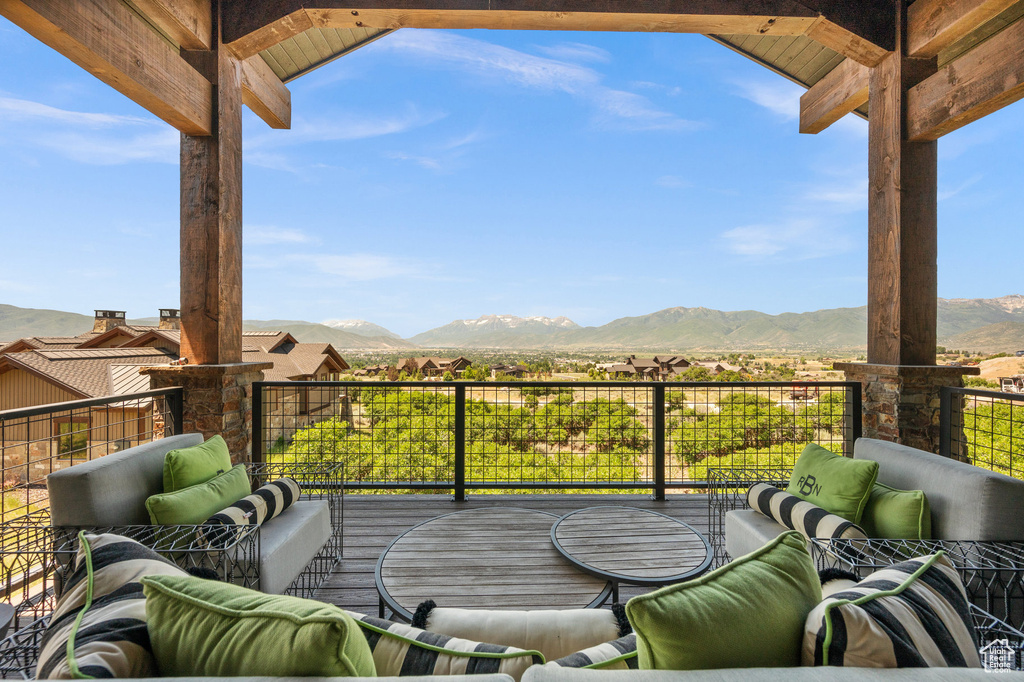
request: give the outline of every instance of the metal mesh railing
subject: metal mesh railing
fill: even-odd
[[[1017,478],[1024,478],[1024,394],[955,387],[942,388],[940,451],[943,455]]]
[[[791,467],[806,444],[815,442],[837,453],[851,455],[853,442],[860,434],[860,384],[855,382],[782,383],[772,382],[698,383],[624,382],[262,382],[254,384],[254,459],[271,462],[337,462],[344,466],[347,489],[368,491],[453,490],[458,498],[467,490],[653,491],[658,498],[671,488],[704,488],[709,468]]]
[[[0,411],[0,479],[2,483],[2,507],[0,511],[0,524],[49,508],[44,479],[49,473],[153,440],[181,432],[182,388],[170,388],[132,394],[54,404],[22,409]]]

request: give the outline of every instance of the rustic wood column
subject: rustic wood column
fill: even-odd
[[[220,39],[219,2],[214,0],[212,6],[214,30],[211,50],[182,51],[182,56],[213,84],[213,133],[208,136],[181,135],[181,283],[181,353],[192,364],[227,364],[241,362],[242,304],[242,65],[223,46]]]
[[[906,92],[937,69],[935,59],[911,59],[906,56],[906,0],[895,0],[897,7],[896,50],[888,54],[871,72],[869,79],[869,254],[868,277],[868,362],[889,365],[935,365],[937,298],[937,145],[936,141],[910,142],[907,138]]]

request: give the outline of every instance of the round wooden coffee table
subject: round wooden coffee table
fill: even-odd
[[[451,513],[424,522],[396,538],[378,559],[375,578],[380,600],[380,614],[383,618],[385,605],[398,617],[410,620],[418,604],[431,598],[441,607],[537,610],[545,609],[595,608],[607,601],[612,589],[611,582],[579,571],[559,554],[551,543],[551,529],[558,516],[544,512],[517,508],[481,508]]]
[[[578,569],[600,579],[610,580],[613,584],[613,600],[618,601],[618,583],[646,586],[660,586],[684,581],[699,576],[708,570],[712,560],[711,546],[707,538],[686,523],[660,513],[631,507],[605,506],[582,509],[568,514],[559,519],[551,529],[551,541],[555,548]]]

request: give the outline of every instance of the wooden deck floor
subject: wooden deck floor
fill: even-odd
[[[315,597],[349,610],[377,615],[378,598],[374,580],[374,570],[379,556],[395,538],[414,526],[437,516],[462,510],[489,507],[516,507],[546,511],[560,516],[575,510],[593,506],[616,505],[650,509],[684,521],[701,533],[708,532],[707,497],[702,494],[669,495],[665,502],[656,502],[643,495],[470,495],[466,502],[456,503],[447,495],[366,495],[348,494],[344,502],[344,558]],[[620,593],[620,602],[648,590],[624,585]]]

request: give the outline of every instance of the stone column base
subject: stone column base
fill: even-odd
[[[940,426],[941,388],[945,386],[962,386],[963,375],[977,375],[981,371],[976,367],[888,365],[853,363],[835,363],[834,368],[844,372],[847,381],[861,381],[862,388],[863,436],[895,442],[938,454],[940,450]]]
[[[199,432],[206,438],[220,434],[227,443],[234,464],[251,461],[251,443],[253,435],[252,414],[252,382],[263,380],[263,370],[272,369],[273,363],[238,363],[221,365],[194,365],[147,367],[141,369],[139,373],[150,376],[152,389],[180,386],[184,389],[183,406],[183,429],[184,433]]]

